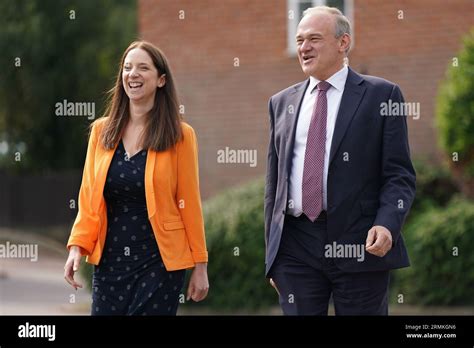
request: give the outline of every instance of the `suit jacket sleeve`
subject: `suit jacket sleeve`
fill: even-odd
[[[273,212],[274,208],[277,184],[278,174],[278,158],[275,147],[274,134],[274,115],[272,103],[272,99],[270,99],[269,102],[270,130],[269,142],[267,160],[266,180],[265,191],[264,206],[265,228],[265,242],[268,246],[268,241]]]
[[[187,125],[183,127],[183,140],[179,143],[177,148],[178,154],[177,202],[190,246],[193,259],[195,263],[208,261],[208,253],[206,247],[201,201],[200,195],[199,182],[198,153],[198,147],[195,132],[191,127]]]
[[[87,255],[91,254],[98,236],[99,226],[100,223],[98,214],[92,213],[91,199],[95,176],[94,173],[94,164],[96,147],[98,144],[98,135],[97,124],[93,125],[89,139],[86,157],[78,200],[78,211],[67,245],[68,250],[72,245],[80,246],[83,250],[83,255]]]
[[[408,140],[408,135],[406,115],[398,116],[384,116],[382,151],[382,186],[378,204],[380,204],[374,224],[386,227],[392,234],[393,243],[396,243],[400,235],[402,226],[414,199],[415,193],[415,183],[416,177],[414,169],[411,162]],[[394,85],[390,97],[393,103],[403,103],[404,99],[398,86]]]

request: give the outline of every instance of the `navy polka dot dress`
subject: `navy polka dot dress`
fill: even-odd
[[[147,154],[147,150],[143,150],[129,158],[126,153],[122,141],[120,141],[112,160],[107,176],[104,192],[107,208],[107,217],[108,223],[106,241],[100,263],[95,267],[93,277],[93,288],[92,315],[176,315],[180,295],[184,282],[185,270],[172,271],[168,272],[163,264],[157,243],[148,217],[145,197],[144,178]]]

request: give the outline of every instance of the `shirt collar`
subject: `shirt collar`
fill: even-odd
[[[330,77],[326,80],[333,87],[340,91],[343,91],[347,79],[348,73],[348,67],[349,66],[345,65],[340,70],[335,73]],[[315,88],[320,81],[311,75],[309,85],[308,87],[311,94],[315,92]]]

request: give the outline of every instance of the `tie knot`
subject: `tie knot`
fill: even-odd
[[[323,91],[327,91],[331,86],[331,84],[325,81],[320,81],[317,85],[317,89]]]

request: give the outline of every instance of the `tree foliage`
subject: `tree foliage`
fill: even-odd
[[[94,103],[96,119],[102,112],[105,92],[113,86],[118,61],[123,51],[136,37],[136,4],[134,0],[115,1],[111,0],[94,1],[90,0],[32,0],[28,1],[0,1],[0,20],[2,27],[0,34],[0,60],[3,67],[0,77],[0,166],[15,171],[45,171],[78,168],[83,164],[87,138],[87,127],[91,120],[86,116],[57,116],[55,104],[65,101],[76,103]],[[19,151],[22,161],[15,161],[15,155]]]
[[[454,173],[461,185],[463,193],[470,198],[474,198],[474,85],[474,27],[464,39],[462,48],[457,56],[453,58],[451,65],[448,70],[446,79],[441,86],[437,100],[436,119],[436,123],[438,128],[440,144],[446,153]]]

